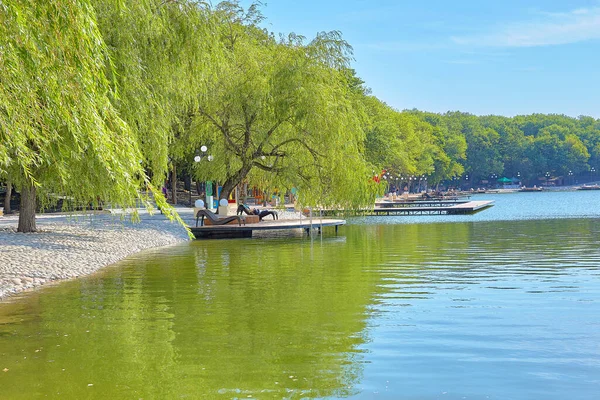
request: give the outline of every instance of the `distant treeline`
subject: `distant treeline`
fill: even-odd
[[[513,117],[491,116],[477,116],[463,112],[433,113],[416,110],[395,111],[375,98],[366,96],[365,104],[369,110],[371,124],[367,130],[367,158],[398,175],[428,176],[430,182],[434,183],[468,176],[473,185],[493,177],[519,177],[524,183],[533,184],[545,178],[588,176],[588,172],[597,170],[600,163],[600,120],[585,116],[574,118],[563,115],[547,114],[522,115]]]

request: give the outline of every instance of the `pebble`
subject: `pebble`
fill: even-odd
[[[108,214],[74,220],[64,216],[40,216],[36,222],[40,232],[25,234],[16,232],[17,217],[0,218],[0,300],[4,300],[9,296],[50,282],[71,279],[91,274],[128,256],[146,249],[171,245],[189,240],[185,229],[177,223],[168,221],[163,215],[144,215],[139,223],[124,222],[117,216]]]

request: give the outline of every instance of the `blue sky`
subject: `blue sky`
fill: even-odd
[[[339,30],[354,49],[355,61],[353,66],[378,98],[398,109],[413,108],[437,112],[460,110],[480,115],[495,114],[508,116],[538,112],[600,117],[600,0],[421,0],[319,0],[268,0],[262,10],[267,19],[263,25],[272,32],[294,32],[312,39],[318,31]]]

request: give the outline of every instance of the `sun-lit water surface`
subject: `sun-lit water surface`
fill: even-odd
[[[34,292],[0,305],[0,399],[61,398],[327,398],[444,399],[596,399],[600,389],[600,223],[597,215],[600,193],[519,194],[478,197],[495,198],[496,207],[473,216],[421,218],[424,223],[407,223],[406,217],[383,217],[353,220],[336,235],[331,230],[312,239],[297,235],[259,239],[200,241],[143,253],[97,275]],[[557,201],[567,201],[578,219],[556,214]],[[540,219],[544,206],[553,219]],[[521,218],[531,204],[532,219]]]

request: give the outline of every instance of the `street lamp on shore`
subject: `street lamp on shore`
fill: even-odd
[[[195,156],[194,158],[194,162],[198,163],[202,160],[204,153],[208,150],[207,146],[203,145],[200,149],[200,152],[197,151]]]
[[[208,148],[205,144],[200,147],[200,151],[196,151],[196,154],[193,159],[195,164],[199,164],[202,160],[206,158],[208,162],[214,161],[213,160],[213,156],[211,155],[205,156],[208,150]],[[206,198],[207,202],[206,200],[207,208],[211,206],[212,199],[210,202],[208,198],[209,196],[207,193]],[[208,186],[208,182],[205,182],[205,191]],[[191,186],[190,188],[190,205],[191,203]]]
[[[573,175],[573,173],[570,169],[568,173],[569,179],[569,183],[572,184],[573,178],[572,179]]]
[[[196,154],[193,159],[195,164],[197,164],[202,161],[204,155],[207,151],[208,149],[206,145],[203,145],[200,147],[200,151],[196,151]],[[189,201],[191,206],[192,202],[192,196],[191,192],[192,192],[191,184],[191,180],[190,179]],[[209,156],[209,161],[212,161],[212,156]]]

